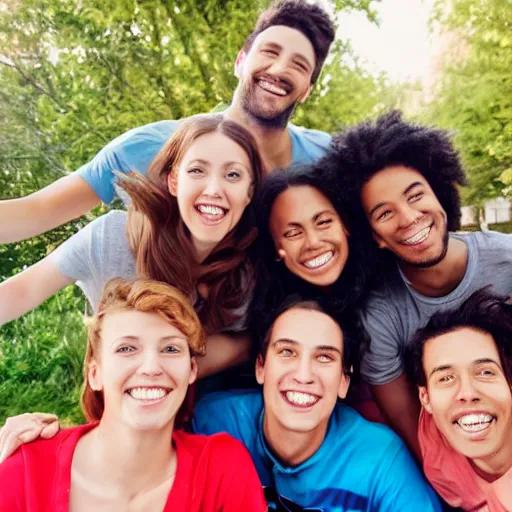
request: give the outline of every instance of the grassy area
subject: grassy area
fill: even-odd
[[[25,412],[36,411],[57,413],[65,423],[81,423],[83,419],[79,404],[80,390],[82,383],[82,364],[86,337],[82,319],[85,303],[77,288],[69,287],[52,298],[39,308],[16,321],[9,323],[0,329],[0,426],[7,417]]]

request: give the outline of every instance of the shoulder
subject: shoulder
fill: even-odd
[[[226,432],[239,439],[243,438],[246,431],[255,431],[257,426],[258,419],[263,407],[262,395],[260,390],[238,390],[236,391],[231,391],[212,393],[203,398],[196,406],[194,411],[193,426],[195,432],[207,434],[212,434],[218,432]]]
[[[291,124],[287,125],[292,136],[302,141],[319,147],[323,149],[327,149],[330,148],[332,138],[330,134],[319,130],[305,128]]]
[[[512,234],[508,234],[492,231],[485,232],[461,233],[455,233],[453,236],[480,249],[492,249],[490,250],[508,249],[512,249]]]
[[[174,132],[178,128],[180,121],[178,120],[164,120],[137,127],[122,134],[117,137],[104,147],[103,151],[113,151],[141,143],[145,144],[150,143],[154,143],[163,144]]]

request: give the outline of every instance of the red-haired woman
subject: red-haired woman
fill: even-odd
[[[0,285],[0,325],[27,312],[67,285],[78,282],[95,310],[106,281],[114,277],[132,278],[138,276],[162,281],[177,287],[192,301],[209,336],[207,357],[202,362],[201,375],[213,373],[244,359],[248,351],[248,341],[244,335],[219,335],[223,332],[239,333],[245,329],[246,309],[253,285],[252,268],[248,258],[248,250],[256,236],[252,199],[259,189],[263,171],[255,140],[247,130],[220,115],[200,115],[185,120],[157,156],[150,167],[147,180],[137,175],[120,175],[120,184],[132,198],[129,212],[113,211],[92,222],[43,260]]]
[[[225,434],[210,436],[193,435],[174,430],[175,417],[184,400],[189,385],[196,379],[197,371],[195,356],[205,353],[205,340],[199,319],[185,296],[174,288],[162,283],[140,279],[130,282],[117,278],[108,284],[95,316],[88,325],[88,342],[84,367],[85,379],[82,406],[89,423],[83,426],[62,430],[51,440],[40,440],[24,446],[13,456],[0,465],[0,510],[12,512],[107,511],[112,510],[194,512],[263,512],[266,508],[260,483],[249,454],[240,442]]]

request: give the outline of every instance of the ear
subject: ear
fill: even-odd
[[[283,260],[285,259],[287,255],[285,250],[283,249],[278,249],[277,253],[280,259]]]
[[[299,97],[297,101],[301,104],[304,103],[309,96],[312,90],[312,84],[310,84],[304,93]]]
[[[421,403],[426,412],[427,412],[432,415],[432,408],[429,397],[428,392],[426,387],[422,386],[421,385],[418,389],[419,397]]]
[[[342,377],[338,391],[338,396],[340,399],[344,399],[347,395],[350,383],[350,376],[344,373],[343,373]]]
[[[97,391],[101,391],[103,388],[102,382],[101,373],[98,363],[96,361],[92,360],[89,365],[88,370],[88,383],[92,390]]]
[[[177,180],[175,175],[175,171],[173,170],[168,174],[167,179],[167,183],[169,192],[172,196],[176,197],[177,195]]]
[[[198,368],[197,361],[195,357],[191,357],[191,372],[189,378],[189,382],[188,380],[189,385],[193,384],[197,379],[198,372]]]
[[[240,79],[241,73],[241,69],[243,66],[247,54],[246,54],[245,50],[241,49],[239,52],[235,61],[234,72],[235,77],[239,79]]]
[[[384,241],[376,232],[372,230],[372,236],[375,241],[380,249],[386,249],[387,247],[386,243]]]
[[[255,373],[258,384],[263,385],[264,381],[264,365],[265,363],[262,356],[260,354],[257,358],[255,366]]]

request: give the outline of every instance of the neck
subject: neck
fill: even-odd
[[[269,447],[276,457],[286,466],[294,467],[299,465],[308,459],[319,449],[325,438],[327,429],[327,425],[320,427],[313,431],[303,432],[291,431],[283,427],[277,421],[270,419],[265,413],[263,421],[263,431],[265,439]]]
[[[292,152],[292,144],[290,135],[287,126],[280,128],[266,126],[249,114],[245,112],[241,105],[241,100],[237,100],[238,93],[236,91],[232,104],[224,113],[225,117],[240,124],[250,131],[256,140],[266,171],[269,172],[277,168],[285,168],[291,165],[293,157]]]
[[[197,240],[193,238],[192,241],[196,254],[196,262],[200,264],[206,259],[213,250],[216,244],[212,244],[207,242],[202,242]]]
[[[176,465],[176,454],[172,442],[173,424],[167,424],[164,428],[154,431],[137,431],[118,423],[101,420],[99,426],[81,438],[83,467],[86,471],[81,471],[82,464],[79,463],[78,472],[94,475],[94,481],[101,483],[102,487],[126,494],[127,489],[132,496],[140,494],[161,484],[174,476]]]
[[[459,285],[463,278],[467,268],[468,257],[466,244],[461,240],[450,237],[448,243],[448,248],[445,257],[439,262],[431,267],[421,268],[411,266],[404,262],[399,263],[401,269],[413,288],[423,295],[433,297],[441,297],[447,295]]]
[[[475,458],[470,461],[478,475],[486,481],[491,482],[500,478],[512,468],[512,438],[506,447],[489,457],[485,458]]]

